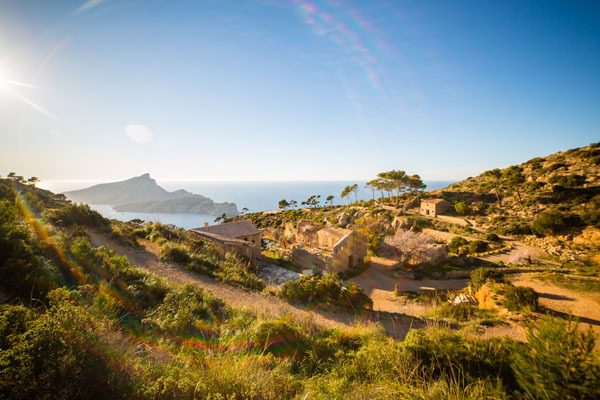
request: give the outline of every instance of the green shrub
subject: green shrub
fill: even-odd
[[[498,271],[491,268],[481,267],[476,269],[471,272],[470,281],[471,286],[474,290],[478,290],[489,280],[498,282],[502,282],[503,280],[502,274]]]
[[[582,213],[581,218],[584,224],[600,228],[600,195],[596,195],[590,202],[590,207],[585,209]]]
[[[420,231],[425,228],[431,228],[432,226],[432,221],[429,219],[424,217],[418,216],[409,216],[408,215],[407,220],[413,230],[418,231]]]
[[[177,334],[191,335],[201,333],[205,335],[210,334],[206,329],[206,322],[217,322],[227,318],[228,312],[224,303],[203,290],[192,285],[186,285],[178,289],[170,292],[166,296],[163,303],[150,313],[145,322],[153,324],[162,330]]]
[[[527,287],[523,287],[507,285],[504,294],[504,306],[511,311],[525,311],[532,312],[537,310],[538,306],[538,301],[539,295],[534,289]]]
[[[462,215],[466,215],[470,213],[470,211],[469,206],[464,202],[459,202],[461,201],[454,203],[454,208],[457,214]]]
[[[443,303],[443,304],[437,307],[431,311],[431,316],[442,319],[446,319],[450,320],[454,322],[464,322],[472,320],[478,318],[483,314],[481,310],[476,306],[464,303],[456,304]]]
[[[115,360],[120,354],[113,353],[108,345],[102,342],[98,333],[102,328],[87,311],[76,304],[71,293],[63,289],[57,289],[49,294],[53,300],[50,308],[34,320],[29,322],[25,331],[12,337],[10,347],[0,352],[0,397],[14,399],[51,399],[98,398],[123,398],[132,397],[132,378],[125,363]]]
[[[549,182],[553,184],[565,187],[578,187],[584,184],[586,179],[585,176],[577,175],[558,175],[550,178]]]
[[[248,289],[260,291],[265,287],[264,283],[254,272],[254,266],[246,261],[242,260],[233,253],[227,253],[225,259],[220,261],[217,270],[214,272],[214,276],[218,279],[224,282]]]
[[[368,249],[371,253],[376,254],[379,249],[385,238],[385,234],[369,233],[368,238]]]
[[[490,248],[487,242],[480,240],[472,240],[474,241],[469,242],[468,247],[469,253],[474,254],[481,253],[486,251]]]
[[[249,339],[252,345],[255,350],[264,351],[280,355],[293,355],[302,348],[305,337],[299,328],[288,319],[284,317],[278,319],[261,321],[254,325],[250,331]]]
[[[185,265],[191,261],[191,257],[188,249],[183,246],[175,244],[170,243],[166,243],[161,246],[160,253],[160,257],[161,261],[171,261],[181,265]]]
[[[66,227],[74,225],[82,225],[97,228],[103,230],[110,230],[110,221],[94,210],[93,210],[86,204],[70,204],[61,208],[48,210],[46,213],[46,218],[55,225]]]
[[[0,351],[10,348],[14,341],[18,340],[18,336],[27,330],[27,327],[31,321],[35,319],[35,314],[33,310],[21,305],[7,305],[0,305]]]
[[[98,299],[102,304],[116,312],[141,316],[146,309],[153,307],[160,303],[166,294],[167,288],[161,279],[152,274],[136,268],[123,256],[118,256],[105,248],[94,248],[85,237],[76,237],[72,242],[69,248],[69,253],[77,264],[82,270],[69,271],[80,284],[99,284],[107,288],[109,292],[117,292],[120,296],[99,294]]]
[[[53,254],[53,250],[49,247],[47,242],[42,242],[32,234],[18,208],[8,200],[0,200],[0,293],[28,302],[33,298],[44,299],[47,292],[59,286],[63,281],[57,264],[55,260],[42,257],[42,253]]]
[[[517,223],[513,222],[504,227],[500,228],[500,233],[507,235],[528,235],[532,234],[532,230],[531,226],[527,223],[523,222],[519,222]]]
[[[495,233],[488,233],[485,238],[487,241],[497,243],[499,243],[503,240]]]
[[[528,398],[543,399],[600,399],[600,363],[598,357],[594,353],[595,336],[591,329],[585,331],[578,329],[577,323],[567,322],[555,318],[545,317],[540,320],[537,328],[529,327],[527,335],[528,343],[515,345],[512,358],[512,367],[515,373],[518,383]]]
[[[459,249],[467,245],[468,245],[469,242],[465,239],[459,236],[455,236],[457,237],[452,238],[448,245],[448,250],[453,253],[457,254],[459,251]]]
[[[410,354],[414,364],[418,363],[421,370],[427,371],[427,379],[434,379],[445,376],[454,376],[465,385],[477,378],[481,378],[493,376],[501,378],[505,386],[510,387],[514,384],[514,378],[510,365],[510,355],[512,341],[504,339],[484,340],[470,339],[444,329],[420,330],[412,329],[408,334],[403,343],[403,348]]]
[[[341,279],[336,274],[328,273],[324,275],[316,274],[309,276],[304,275],[295,280],[284,283],[279,292],[279,296],[293,303],[299,303],[313,305],[334,305],[351,308],[357,311],[372,308],[372,301],[362,290],[358,285],[351,283],[345,288]]]
[[[558,211],[545,211],[538,214],[532,223],[531,227],[533,232],[540,236],[553,235],[564,233],[566,233],[582,225],[582,221],[577,215],[565,213]]]

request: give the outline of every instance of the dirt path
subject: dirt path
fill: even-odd
[[[525,263],[531,260],[533,262],[542,262],[547,263],[548,254],[543,250],[537,247],[526,244],[525,243],[510,239],[506,239],[512,246],[510,250],[502,253],[481,257],[480,258],[484,260],[496,263],[501,262],[507,265],[517,263]]]
[[[600,335],[600,307],[596,298],[589,294],[572,290],[558,286],[549,282],[542,281],[538,279],[538,275],[533,273],[515,275],[511,277],[511,281],[514,285],[530,287],[537,291],[540,295],[539,302],[541,306],[547,309],[550,313],[567,318],[569,313],[577,317],[584,327],[591,326],[596,333]]]
[[[404,278],[400,279],[393,276],[391,268],[397,263],[377,256],[371,259],[371,265],[365,272],[351,280],[361,286],[365,292],[373,301],[373,309],[379,311],[394,313],[400,313],[417,317],[422,315],[430,308],[411,302],[407,302],[395,295],[395,290],[415,292],[426,290],[454,290],[463,288],[467,285],[468,279],[436,280],[429,279],[417,280]]]
[[[173,264],[161,262],[158,257],[159,248],[156,244],[146,241],[141,242],[142,248],[135,248],[118,243],[105,235],[92,230],[87,230],[93,246],[104,246],[110,248],[118,254],[127,257],[131,263],[148,270],[164,278],[172,284],[193,284],[211,292],[214,296],[219,298],[234,308],[250,310],[258,314],[273,317],[288,314],[301,321],[309,321],[326,328],[341,327],[349,327],[359,324],[380,323],[391,336],[398,339],[402,339],[412,327],[421,326],[421,321],[416,321],[405,315],[397,315],[377,311],[369,312],[359,316],[343,310],[331,311],[308,309],[294,306],[272,295],[244,290],[218,281],[210,277],[188,272]]]

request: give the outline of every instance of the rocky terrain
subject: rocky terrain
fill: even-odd
[[[544,157],[538,157],[521,164],[502,169],[495,169],[453,184],[446,188],[432,193],[442,197],[454,204],[457,213],[462,215],[484,230],[497,232],[501,234],[526,236],[527,241],[545,249],[548,253],[571,261],[591,251],[597,251],[600,245],[600,144],[596,143],[588,146],[560,152]]]

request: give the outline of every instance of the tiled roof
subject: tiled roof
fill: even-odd
[[[232,238],[240,238],[240,237],[253,235],[262,233],[249,221],[247,220],[240,220],[242,221],[237,221],[197,228],[192,229],[192,231],[203,232],[217,235]]]
[[[446,201],[443,199],[426,199],[422,201],[422,203],[431,204],[438,204]]]

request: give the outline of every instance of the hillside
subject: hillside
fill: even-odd
[[[140,176],[117,182],[99,184],[88,188],[64,193],[70,200],[90,204],[105,204],[113,206],[116,211],[123,211],[157,213],[199,213],[219,216],[223,214],[230,216],[238,215],[237,206],[233,203],[216,203],[209,198],[182,190],[169,192],[160,186],[147,173]]]
[[[541,317],[523,343],[508,337],[487,339],[440,327],[440,323],[415,324],[401,341],[388,336],[380,326],[359,322],[348,327],[338,323],[334,329],[317,324],[313,318],[301,319],[294,314],[276,315],[252,312],[226,301],[224,284],[243,287],[268,301],[270,294],[260,294],[261,285],[247,285],[257,277],[242,259],[215,251],[209,244],[190,239],[183,230],[152,223],[143,224],[108,221],[85,205],[75,205],[56,195],[16,180],[0,179],[0,392],[0,398],[21,399],[90,399],[94,398],[179,399],[365,399],[431,398],[490,399],[524,398],[533,392],[534,398],[596,398],[600,395],[598,381],[600,365],[592,332],[577,331],[577,327],[557,318]],[[186,268],[202,282],[222,281],[222,285],[179,284],[177,279],[165,279],[164,262],[172,268]],[[138,266],[110,249],[113,242],[140,258]],[[143,257],[147,244],[160,247],[160,260]],[[318,292],[320,297],[336,286],[330,279]],[[97,248],[92,237],[110,237]],[[319,308],[304,308],[303,313],[323,313]],[[526,315],[515,311],[512,316]]]
[[[538,157],[521,164],[502,169],[491,170],[455,183],[442,190],[434,191],[433,195],[440,195],[455,204],[462,203],[456,210],[488,228],[498,230],[511,234],[522,234],[535,233],[539,235],[565,234],[574,233],[590,226],[600,227],[600,144],[596,143],[585,147],[560,152],[544,157]],[[544,218],[555,221],[553,225],[541,223]]]

